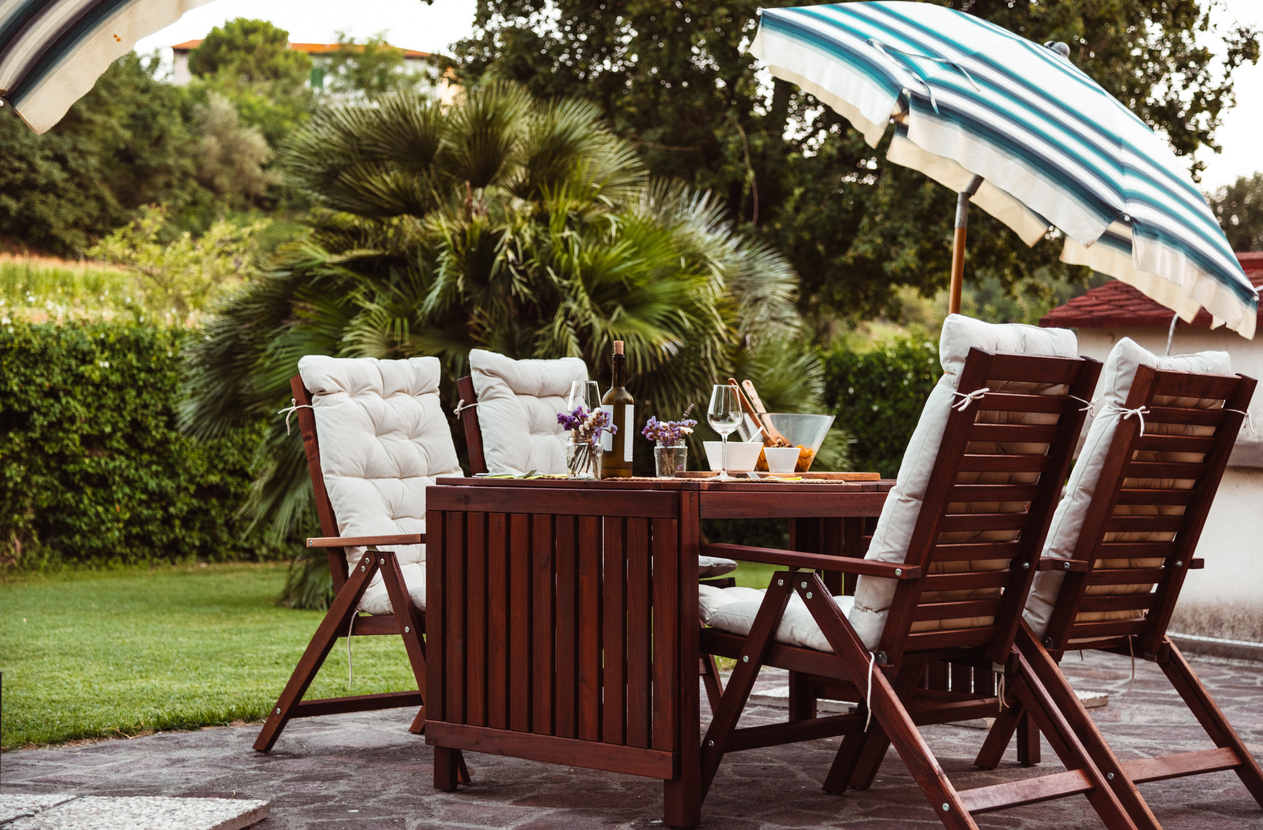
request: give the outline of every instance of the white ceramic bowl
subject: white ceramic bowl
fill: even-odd
[[[797,446],[793,447],[766,447],[764,451],[770,473],[794,473],[801,451]]]
[[[740,442],[729,440],[727,450],[727,472],[748,472],[753,470],[757,462],[760,450],[764,447],[762,442]],[[722,441],[705,441],[704,445],[710,469],[717,471],[722,468],[721,453]]]

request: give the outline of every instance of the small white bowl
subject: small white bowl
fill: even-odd
[[[752,471],[756,465],[760,451],[764,446],[762,442],[741,442],[729,440],[727,448],[727,472],[737,472],[742,473]],[[717,471],[721,469],[722,463],[722,441],[705,441],[704,445],[710,469]]]
[[[794,473],[801,451],[798,447],[766,447],[764,451],[770,473]]]

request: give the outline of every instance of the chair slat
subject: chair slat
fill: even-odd
[[[1051,384],[1069,384],[1078,380],[1083,366],[1078,362],[1062,358],[996,353],[992,358],[988,373],[988,379]]]
[[[940,533],[950,533],[1007,530],[1024,530],[1028,525],[1031,517],[1025,512],[1018,513],[967,513],[949,514],[940,520],[939,529]]]
[[[1197,496],[1197,491],[1190,489],[1123,489],[1119,493],[1116,503],[1126,505],[1188,505],[1193,503]]]
[[[1215,427],[1222,426],[1228,414],[1221,409],[1186,409],[1157,406],[1151,406],[1145,414],[1146,424],[1153,423],[1208,426]]]
[[[1048,469],[1051,460],[1050,456],[1039,455],[964,454],[958,468],[961,472],[1014,472],[1041,473]]]
[[[1049,444],[1056,440],[1061,430],[1060,425],[1020,424],[1001,424],[975,423],[970,426],[968,433],[968,441],[975,441],[1021,443],[1038,443]]]
[[[1145,558],[1164,558],[1174,553],[1176,549],[1176,541],[1146,541],[1144,542],[1113,542],[1103,543],[1098,549],[1098,559],[1104,560],[1128,558],[1132,559]]]
[[[1214,448],[1216,440],[1213,436],[1163,435],[1147,433],[1146,435],[1138,437],[1133,446],[1135,450],[1146,451],[1192,453],[1206,454]]]
[[[1164,568],[1126,568],[1122,569],[1095,569],[1086,577],[1086,585],[1141,585],[1157,583],[1165,579],[1170,573]]]
[[[1126,515],[1128,516],[1112,516],[1104,521],[1103,526],[1105,532],[1142,533],[1177,532],[1184,530],[1187,520],[1185,516]]]
[[[1080,606],[1080,613],[1092,613],[1122,611],[1148,611],[1152,606],[1157,595],[1150,593],[1144,594],[1132,594],[1101,596],[1094,595],[1085,597]]]
[[[979,617],[995,617],[1003,607],[1004,602],[1001,598],[925,603],[919,604],[913,613],[914,621],[959,619]]]
[[[1115,620],[1103,622],[1075,622],[1071,627],[1070,640],[1119,636],[1137,635],[1143,633],[1147,625],[1145,618],[1123,620]]]
[[[931,552],[931,562],[952,562],[976,560],[995,560],[1000,559],[1011,560],[1023,552],[1023,546],[1018,542],[1010,542],[996,543],[983,542],[979,543],[955,544],[941,544],[934,547]]]
[[[1199,480],[1205,475],[1207,468],[1204,463],[1166,463],[1131,461],[1124,465],[1124,475],[1128,478],[1157,479]]]
[[[1078,402],[1057,396],[990,392],[979,401],[979,410],[1060,414],[1078,406]]]
[[[1004,502],[1028,503],[1037,498],[1039,491],[1038,485],[1028,484],[955,484],[950,491],[949,503]]]
[[[918,651],[948,648],[982,646],[993,640],[996,634],[996,626],[984,626],[976,628],[955,629],[927,632],[913,632],[908,637],[907,651]]]
[[[1224,400],[1234,395],[1240,380],[1234,375],[1220,375],[1173,372],[1159,372],[1154,383],[1153,394],[1157,396],[1184,397]]]
[[[951,574],[934,574],[924,577],[919,581],[923,592],[968,590],[1006,587],[1011,579],[1011,573],[1009,569],[993,571],[957,573]]]

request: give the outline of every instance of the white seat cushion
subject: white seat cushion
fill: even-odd
[[[565,409],[572,382],[588,379],[587,367],[580,358],[565,358],[554,360],[516,360],[488,351],[476,349],[469,353],[471,376],[477,399],[477,410],[483,445],[484,459],[489,473],[520,475],[532,470],[546,474],[562,474],[566,472],[565,447],[569,439],[556,417]]]
[[[739,587],[719,589],[699,585],[701,620],[707,625],[742,636],[748,636],[765,594],[763,590]],[[832,648],[801,597],[795,592],[791,597],[776,633],[776,640],[784,644],[832,652]],[[833,598],[844,615],[849,615],[855,599],[846,595]]]
[[[699,556],[698,572],[699,578],[705,579],[717,577],[735,570],[739,566],[736,561],[724,558],[707,556]]]
[[[1066,489],[1054,515],[1042,556],[1061,559],[1071,558],[1115,433],[1122,419],[1121,408],[1126,404],[1138,366],[1145,365],[1159,370],[1222,374],[1231,374],[1231,363],[1227,352],[1211,352],[1165,357],[1155,356],[1128,338],[1123,338],[1113,348],[1104,366],[1095,407],[1095,414]],[[1050,620],[1054,604],[1064,578],[1064,572],[1054,570],[1037,573],[1023,616],[1038,637],[1042,637]],[[1146,422],[1145,434],[1183,434],[1214,433],[1211,427],[1160,425]],[[1117,505],[1115,515],[1130,513],[1181,514],[1185,507],[1178,505],[1157,507]],[[1161,567],[1162,559],[1098,560],[1098,567],[1118,568],[1135,567]],[[1172,533],[1106,534],[1105,541],[1162,541],[1172,539]],[[1139,459],[1168,462],[1196,462],[1202,460],[1200,455],[1152,452]],[[1141,615],[1137,610],[1079,615],[1080,621],[1125,618]],[[1146,593],[1153,589],[1151,583],[1132,586],[1103,586],[1088,591]],[[1166,405],[1210,407],[1219,405],[1219,401],[1178,398],[1165,401]],[[1165,490],[1175,486],[1191,487],[1192,482],[1151,482],[1147,485]],[[1145,486],[1129,479],[1127,487]]]
[[[299,372],[312,397],[323,477],[341,536],[374,536],[425,533],[425,490],[438,476],[462,476],[448,424],[439,403],[438,388],[441,370],[439,360],[429,357],[402,360],[344,359],[309,355],[299,361]],[[419,607],[424,608],[424,545],[393,547],[405,572],[408,588]],[[375,577],[359,607],[370,613],[391,613],[380,575]],[[364,548],[347,549],[348,564],[354,566],[363,556]]]
[[[956,393],[965,361],[972,347],[999,353],[1070,357],[1077,357],[1077,339],[1067,330],[1008,324],[989,324],[959,315],[950,315],[944,323],[940,343],[940,360],[944,373],[929,396],[903,458],[895,486],[886,499],[866,559],[896,563],[903,563],[930,479],[952,404],[959,403]],[[868,649],[877,649],[895,589],[896,580],[866,576],[858,577],[854,607],[849,618]],[[1065,386],[1007,383],[1002,390],[1032,394],[1063,394]],[[987,624],[987,620],[947,620],[918,623],[913,631]],[[1035,474],[975,473],[970,480],[980,483],[1004,483]],[[1000,504],[984,508],[974,505],[961,505],[968,512],[1017,512],[1025,509],[1025,504]],[[947,539],[941,541],[997,541],[1006,530],[964,539]],[[942,600],[970,598],[974,593],[956,592],[940,594]],[[1011,422],[1034,423],[1036,416],[1026,415]],[[933,564],[932,573],[948,570],[940,563]],[[956,570],[973,567],[970,563],[956,563]],[[970,447],[973,452],[995,452],[982,447]],[[1001,391],[1000,385],[988,383],[992,391]],[[1004,562],[993,561],[992,567],[1003,568]],[[968,474],[961,473],[957,480],[965,481]],[[1003,451],[1016,451],[1006,445]]]

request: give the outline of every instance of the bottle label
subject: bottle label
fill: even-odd
[[[624,459],[627,463],[631,463],[633,459],[633,437],[635,420],[634,415],[634,405],[625,405],[625,411],[624,424],[622,427],[622,437],[624,437]]]
[[[603,452],[609,453],[613,453],[613,437],[611,431],[607,429],[602,432],[601,443]],[[608,423],[613,424],[613,405],[602,405],[601,408],[606,414]]]

